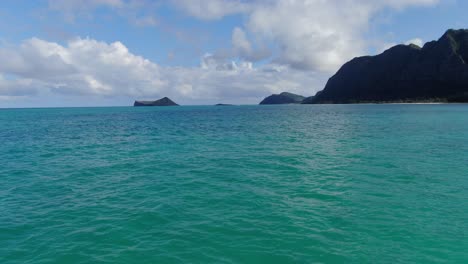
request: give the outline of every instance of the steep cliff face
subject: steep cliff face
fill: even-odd
[[[175,106],[179,105],[177,104],[167,97],[164,97],[164,98],[154,101],[136,101],[134,102],[134,106]]]
[[[298,104],[302,102],[305,98],[305,97],[296,94],[285,92],[284,92],[280,94],[274,94],[267,97],[259,103],[261,104],[259,105],[278,104]]]
[[[408,102],[427,101],[468,102],[468,30],[448,30],[439,40],[426,43],[423,48],[413,45],[400,45],[393,47],[378,56],[368,56],[356,58],[345,64],[334,76],[330,78],[325,88],[312,98],[307,98],[303,103],[346,103],[410,101]]]

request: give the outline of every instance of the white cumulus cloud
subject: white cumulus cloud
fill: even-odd
[[[233,46],[240,56],[254,57],[257,51],[253,50],[247,35],[251,35],[263,39],[267,42],[275,44],[278,50],[271,59],[277,63],[288,65],[298,69],[309,70],[331,73],[335,71],[345,62],[353,57],[365,54],[368,47],[364,34],[369,27],[371,19],[384,9],[394,9],[399,10],[414,6],[430,6],[438,3],[438,0],[303,0],[262,0],[240,1],[214,0],[203,1],[181,0],[176,0],[177,6],[197,18],[204,19],[218,19],[231,14],[244,14],[247,18],[244,28],[235,28],[233,34]]]
[[[53,94],[66,95],[81,95],[106,98],[116,96],[129,98],[129,102],[134,99],[152,99],[164,96],[169,96],[182,102],[203,103],[222,101],[255,103],[262,97],[274,92],[289,91],[311,95],[323,86],[323,80],[314,74],[295,70],[282,66],[268,65],[256,68],[249,61],[227,61],[208,54],[203,57],[200,67],[165,67],[130,52],[122,42],[107,43],[87,38],[76,38],[64,45],[35,38],[25,40],[18,46],[0,47],[0,96],[4,97]]]
[[[262,0],[171,0],[167,1],[125,0],[57,0],[48,2],[50,9],[61,11],[66,15],[72,17],[76,14],[103,6],[114,9],[126,14],[135,25],[148,26],[154,26],[158,24],[157,18],[152,14],[146,14],[146,10],[154,10],[150,7],[168,4],[197,19],[214,21],[230,15],[240,14],[244,16],[245,23],[234,28],[232,35],[232,46],[229,56],[252,61],[267,59],[276,63],[287,65],[297,69],[317,71],[330,74],[334,72],[345,62],[354,57],[368,53],[369,43],[364,36],[373,18],[385,10],[400,10],[410,7],[424,7],[436,5],[441,0]],[[228,50],[227,46],[219,49]],[[273,50],[265,48],[274,46]],[[146,15],[137,15],[142,12]]]

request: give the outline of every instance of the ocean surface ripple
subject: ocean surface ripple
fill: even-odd
[[[0,110],[0,263],[324,263],[468,263],[468,105],[287,105],[283,106],[204,106],[161,108],[134,108],[130,107],[94,108],[18,109]]]

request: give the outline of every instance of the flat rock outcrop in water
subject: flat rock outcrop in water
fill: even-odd
[[[345,64],[334,76],[330,78],[325,88],[314,96],[306,99],[303,103],[352,103],[375,102],[468,102],[468,30],[448,30],[439,40],[426,43],[422,48],[415,45],[397,45],[376,56],[368,56],[356,58]]]
[[[164,97],[164,98],[154,101],[136,101],[134,102],[134,106],[179,106],[169,98],[168,97]]]
[[[302,102],[305,98],[304,96],[286,92],[282,92],[284,93],[270,95],[260,102],[260,105],[279,104],[298,104]]]

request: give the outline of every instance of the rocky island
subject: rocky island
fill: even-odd
[[[448,30],[439,40],[426,43],[422,48],[415,45],[397,45],[376,56],[368,56],[356,58],[343,65],[339,71],[329,80],[324,89],[315,95],[304,100],[304,104],[327,103],[358,103],[425,102],[468,102],[468,30]]]
[[[283,92],[279,94],[274,94],[267,97],[260,102],[260,105],[282,104],[299,104],[306,98],[303,96],[287,92]]]
[[[178,104],[174,102],[169,98],[168,97],[164,97],[164,98],[154,101],[135,101],[134,104],[135,107],[144,106],[178,106]]]

